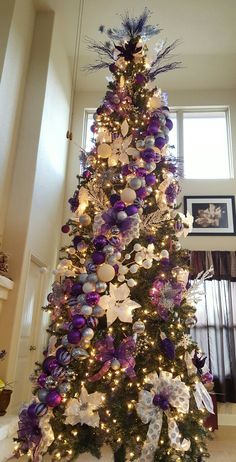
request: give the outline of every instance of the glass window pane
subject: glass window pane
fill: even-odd
[[[230,172],[227,134],[226,112],[184,112],[183,117],[184,157],[184,178],[207,179],[230,178]]]
[[[93,117],[94,113],[95,112],[87,112],[86,115],[85,124],[86,122],[85,133],[85,140],[84,147],[86,152],[90,152],[94,145],[92,142],[93,136],[93,134],[91,130],[91,127],[94,121]]]
[[[177,157],[177,147],[178,149],[177,142],[177,114],[173,112],[171,112],[170,117],[173,123],[173,127],[171,131],[169,133],[169,145],[171,149],[171,153],[175,156]]]

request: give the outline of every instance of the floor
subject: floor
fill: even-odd
[[[213,462],[236,462],[236,427],[230,426],[224,426],[219,428],[219,430],[214,432],[214,440],[209,442],[208,446],[211,457],[206,461]],[[113,458],[110,453],[111,452],[105,450],[102,459],[100,459],[100,462],[112,462]],[[89,455],[84,454],[79,460],[78,462],[93,462],[98,461],[96,459]],[[50,462],[50,458],[45,457],[43,462]],[[28,459],[22,459],[20,460],[25,462]],[[1,457],[0,455],[0,462],[2,462]]]

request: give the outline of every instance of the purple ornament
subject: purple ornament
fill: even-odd
[[[62,398],[60,394],[55,390],[51,390],[48,394],[46,400],[47,403],[49,407],[54,407],[58,406],[61,402]]]
[[[73,285],[71,289],[71,295],[75,297],[76,297],[82,293],[82,284],[78,283],[77,283]]]
[[[46,404],[44,403],[38,403],[37,405],[36,403],[35,410],[35,416],[37,417],[41,417],[47,413],[48,408]],[[47,397],[46,398],[47,400]]]
[[[60,380],[64,378],[65,374],[65,368],[61,366],[58,366],[52,371],[51,376],[56,380]]]
[[[144,187],[142,187],[137,190],[136,191],[136,196],[140,199],[144,199],[147,195],[148,194],[146,188]]]
[[[114,64],[116,63],[113,63],[109,65],[109,69],[111,73],[115,73],[117,69],[116,65]]]
[[[149,125],[147,129],[147,134],[150,135],[157,135],[158,133],[158,126],[156,124],[152,123],[150,124]]]
[[[155,140],[155,146],[159,148],[160,149],[162,149],[166,143],[166,140],[165,139],[161,137],[157,137]]]
[[[38,378],[37,380],[38,384],[42,387],[44,387],[46,378],[47,378],[47,374],[45,373],[41,373]]]
[[[37,404],[38,403],[34,402],[30,404],[27,410],[28,415],[30,418],[34,418],[36,414],[35,413],[35,409]]]
[[[86,297],[86,302],[90,305],[92,306],[97,305],[100,299],[100,295],[96,292],[89,292],[88,294],[87,292],[85,299]]]
[[[138,177],[145,177],[146,173],[147,175],[147,170],[145,168],[141,167],[139,167],[138,169],[137,167],[136,174]]]
[[[123,211],[125,208],[125,204],[124,202],[119,200],[120,201],[118,201],[114,204],[113,208],[116,212]]]
[[[145,180],[147,185],[150,186],[154,185],[156,182],[156,178],[155,174],[151,173],[147,175],[146,174]]]
[[[166,127],[170,130],[172,130],[173,126],[173,123],[171,119],[167,118],[166,121]]]
[[[116,236],[112,236],[109,240],[109,243],[115,247],[119,247],[120,243],[120,238]]]
[[[115,271],[116,274],[118,274],[119,270],[119,266],[120,265],[116,264],[114,265],[113,266],[113,267]]]
[[[56,352],[56,357],[59,364],[64,365],[68,365],[70,362],[71,358],[70,354],[66,348],[62,347],[60,347]]]
[[[69,343],[74,344],[78,344],[80,342],[81,338],[81,334],[79,330],[74,330],[74,329],[70,331],[67,335],[67,336]]]
[[[122,166],[121,171],[122,175],[126,176],[130,174],[131,173],[133,172],[130,170],[130,166],[127,164],[126,164]]]
[[[43,361],[43,365],[42,366],[44,371],[48,373],[49,374],[51,374],[51,372],[54,368],[58,366],[58,363],[55,356],[49,356]]]
[[[99,322],[97,318],[91,317],[90,316],[87,320],[87,323],[88,327],[92,328],[96,328],[98,324],[98,322]]]
[[[116,194],[112,194],[110,197],[110,202],[113,207],[115,203],[120,200],[120,195]]]
[[[73,244],[76,249],[77,247],[77,245],[82,241],[82,237],[78,235],[76,235],[73,239]]]
[[[142,159],[149,163],[155,160],[156,156],[156,154],[154,150],[150,148],[148,148],[141,152],[141,155]]]
[[[173,342],[170,339],[166,338],[162,340],[161,339],[160,345],[161,349],[165,355],[169,360],[174,360],[175,358],[175,346]]]
[[[86,321],[84,317],[81,315],[77,314],[73,316],[72,321],[73,326],[75,329],[79,329],[83,328],[86,323]]]
[[[156,407],[157,406],[164,411],[168,409],[169,407],[169,402],[167,398],[164,394],[160,393],[161,394],[156,394],[153,399],[153,403]]]
[[[90,170],[84,170],[83,174],[83,178],[85,179],[89,179],[90,178],[92,174]]]
[[[138,213],[138,207],[133,204],[129,205],[128,205],[125,210],[128,216],[131,216],[137,213]]]
[[[64,233],[68,233],[70,230],[70,226],[66,224],[61,227],[61,231]]]
[[[101,235],[99,235],[94,238],[93,243],[96,249],[99,250],[103,249],[103,247],[107,245],[108,241],[106,237],[107,236]]]
[[[146,83],[146,79],[145,75],[141,74],[142,73],[137,73],[135,77],[135,82],[139,85],[144,85]]]
[[[99,265],[105,262],[105,254],[103,252],[99,251],[95,251],[92,255],[92,259],[94,263],[94,264]]]

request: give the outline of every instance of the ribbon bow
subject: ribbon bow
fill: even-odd
[[[139,462],[152,462],[157,448],[162,427],[163,413],[166,414],[168,426],[168,434],[171,446],[177,450],[184,451],[188,451],[190,447],[190,440],[183,439],[181,443],[181,437],[175,418],[171,417],[168,411],[170,406],[177,408],[179,411],[186,414],[189,408],[189,391],[186,385],[181,381],[179,377],[173,378],[171,373],[165,371],[161,371],[159,378],[156,372],[149,374],[146,379],[146,383],[150,383],[153,385],[151,391],[143,390],[139,393],[139,401],[136,408],[138,416],[139,416],[144,424],[149,424],[146,440],[143,447]]]
[[[113,360],[118,360],[121,368],[125,369],[126,374],[132,379],[136,376],[134,369],[135,364],[135,360],[133,356],[132,356],[135,350],[135,340],[131,337],[126,337],[121,343],[117,349],[114,346],[114,338],[111,336],[106,336],[106,338],[96,343],[95,346],[96,352],[95,359],[103,363],[103,365],[99,371],[88,379],[90,382],[94,382],[100,380],[109,370],[112,365]]]

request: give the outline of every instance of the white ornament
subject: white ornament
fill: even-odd
[[[105,159],[110,157],[112,153],[112,149],[110,145],[105,143],[103,143],[99,145],[97,149],[98,156]]]
[[[81,393],[79,399],[73,398],[69,400],[66,406],[65,413],[66,418],[65,423],[73,426],[79,423],[82,425],[85,424],[89,426],[95,427],[99,427],[100,418],[97,410],[102,405],[105,395],[101,393],[97,392],[90,394],[89,395],[84,385],[81,389]]]
[[[156,109],[160,108],[162,104],[161,99],[161,97],[159,96],[154,95],[150,98],[149,103],[149,107],[152,109]]]
[[[152,266],[152,261],[151,259],[147,259],[143,261],[142,266],[146,269],[150,269]]]
[[[130,278],[127,282],[127,285],[132,288],[133,287],[136,285],[136,281],[134,279]]]
[[[94,284],[90,282],[87,282],[83,284],[83,291],[84,293],[88,293],[94,291],[95,289],[95,284]]]
[[[160,253],[160,258],[163,259],[169,259],[169,252],[167,250],[163,249]]]
[[[118,279],[119,282],[124,282],[125,280],[125,276],[123,275],[119,275],[117,279]]]
[[[131,323],[133,314],[132,315],[133,310],[140,307],[141,305],[134,301],[129,298],[130,294],[130,290],[127,284],[125,283],[117,287],[110,282],[109,289],[109,295],[105,295],[100,298],[99,305],[103,307],[106,311],[107,321],[108,327],[118,318],[123,322]]]
[[[121,200],[128,204],[129,204],[133,203],[136,198],[136,194],[134,190],[130,188],[125,188],[121,193]]]
[[[139,268],[140,267],[136,264],[134,264],[130,266],[130,272],[133,274],[137,273],[137,272]]]
[[[143,247],[138,243],[136,243],[133,248],[136,252],[137,252],[141,251]]]
[[[115,271],[113,267],[111,265],[104,263],[104,264],[98,267],[97,272],[98,277],[100,281],[105,282],[110,282],[115,276]]]
[[[119,268],[119,273],[120,275],[124,275],[128,273],[128,268],[126,266],[120,265]]]

